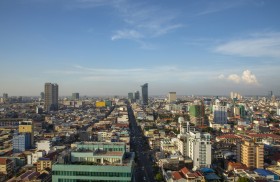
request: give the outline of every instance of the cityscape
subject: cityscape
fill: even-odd
[[[142,1],[121,0],[0,0],[0,9],[0,182],[280,182],[280,89],[279,85],[280,67],[280,0],[180,0],[172,1],[166,0]]]

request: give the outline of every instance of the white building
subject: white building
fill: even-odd
[[[280,115],[280,108],[277,108],[277,115]]]
[[[227,107],[222,105],[218,99],[216,99],[215,104],[214,106],[213,104],[213,122],[216,124],[226,124],[227,122]]]
[[[48,154],[51,149],[51,145],[52,146],[50,141],[46,140],[41,140],[41,141],[36,143],[38,152],[39,150],[43,150]]]
[[[183,117],[179,117],[178,120],[178,121],[180,124],[180,134],[185,134],[189,132],[189,122],[184,120],[184,118]]]
[[[190,157],[193,161],[193,164],[194,168],[209,167],[210,167],[212,158],[211,151],[211,137],[209,133],[201,133],[198,131],[192,131],[190,130],[190,126],[188,121],[184,121],[184,118],[180,117],[179,116],[178,121],[180,124],[180,133],[177,138],[178,138],[178,149],[182,155],[182,156],[186,157]]]

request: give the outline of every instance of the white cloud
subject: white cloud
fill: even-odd
[[[256,76],[252,74],[250,70],[245,70],[242,75],[242,79],[245,83],[252,84],[258,84],[258,82]]]
[[[195,16],[199,16],[206,15],[223,11],[240,6],[241,5],[245,2],[244,1],[240,1],[236,0],[234,1],[221,1],[217,2],[213,1],[209,1],[208,4],[204,2],[203,6],[201,7],[205,7],[207,8],[202,11],[197,13]]]
[[[113,40],[124,39],[128,39],[133,40],[138,39],[142,37],[143,37],[140,33],[134,30],[121,30],[117,31],[115,35],[113,35],[111,39]]]
[[[128,39],[131,40],[141,40],[136,42],[140,44],[141,48],[143,47],[147,47],[145,42],[150,38],[162,36],[171,32],[179,28],[183,27],[183,25],[179,23],[175,22],[175,20],[177,17],[178,11],[174,11],[167,9],[161,8],[157,6],[152,5],[152,3],[147,4],[147,3],[140,1],[114,0],[76,0],[76,6],[79,8],[96,8],[102,6],[108,6],[113,8],[115,13],[123,20],[124,24],[124,28],[121,28],[114,33],[111,37],[112,40]]]
[[[236,83],[241,83],[251,85],[259,85],[259,83],[255,75],[249,70],[244,70],[246,71],[243,71],[241,75],[235,74],[231,74],[226,77],[224,74],[220,74],[218,77],[218,79],[224,79],[235,82]]]
[[[228,55],[233,55],[245,57],[269,57],[280,58],[280,33],[258,33],[260,34],[255,34],[250,36],[249,38],[234,40],[228,42],[220,45],[215,48],[216,52]]]
[[[240,77],[236,74],[232,74],[230,75],[229,75],[227,79],[235,82],[235,83],[239,83],[240,81]]]

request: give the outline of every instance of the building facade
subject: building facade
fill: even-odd
[[[79,100],[79,93],[72,93],[72,100]]]
[[[171,103],[176,101],[177,99],[176,92],[169,92],[168,95],[168,102]]]
[[[142,87],[142,101],[143,105],[148,105],[148,83],[146,83],[140,87]]]
[[[246,140],[242,143],[237,144],[237,158],[238,162],[240,162],[244,164],[249,168],[263,168],[264,166],[264,145],[262,144],[257,144],[254,142],[250,140]]]
[[[52,174],[53,172],[52,181],[55,182],[66,181],[70,182],[87,181],[105,181],[128,182],[133,181],[134,161],[134,153],[125,152],[126,148],[125,143],[119,142],[82,142],[76,144],[76,149],[67,155],[61,156],[57,163],[52,165]],[[64,159],[69,158],[66,160]]]
[[[215,105],[213,105],[213,121],[215,124],[219,124],[224,125],[222,124],[227,124],[227,107],[225,106],[217,99],[215,103]]]
[[[45,83],[45,96],[44,103],[45,101],[44,107],[46,111],[54,111],[58,110],[58,85],[54,83]]]
[[[3,174],[7,176],[7,177],[11,177],[13,175],[14,171],[14,164],[13,160],[6,158],[0,158],[0,175],[1,173]]]
[[[20,134],[29,133],[30,135],[30,143],[32,148],[34,145],[34,125],[33,121],[20,121],[18,129],[20,130],[18,130]]]
[[[26,133],[18,134],[18,133],[13,136],[13,153],[21,153],[25,151],[26,150],[31,148],[31,135],[30,133]]]

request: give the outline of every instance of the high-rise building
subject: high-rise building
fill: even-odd
[[[177,92],[169,92],[168,95],[168,102],[170,103],[175,102],[177,98],[176,93]]]
[[[72,93],[72,100],[79,100],[79,93]]]
[[[20,121],[19,124],[18,130],[20,134],[29,133],[30,135],[30,140],[31,146],[34,146],[34,125],[33,121]]]
[[[132,102],[134,99],[133,93],[128,93],[128,99]]]
[[[135,101],[139,100],[140,99],[140,95],[139,91],[137,91],[134,93],[134,97]]]
[[[213,104],[213,115],[214,117],[213,122],[216,124],[226,124],[227,122],[227,110],[226,106],[225,106],[221,103],[219,99],[216,99],[215,104],[214,106]]]
[[[194,129],[191,129],[188,121],[185,121],[183,117],[178,117],[178,121],[180,124],[180,134],[177,136],[179,140],[178,143],[178,149],[184,157],[190,157],[193,161],[193,165],[195,168],[206,167],[210,167],[212,158],[211,151],[211,135],[208,133],[203,133],[198,131],[194,131]]]
[[[264,166],[264,145],[262,144],[256,144],[255,142],[247,140],[246,140],[242,143],[237,144],[237,161],[242,163],[246,165],[249,168],[263,168]]]
[[[140,87],[142,87],[142,99],[143,105],[148,105],[148,83],[146,83]]]
[[[20,153],[25,151],[26,150],[31,148],[31,133],[16,133],[15,135],[14,133],[13,140],[13,153]]]
[[[211,151],[211,135],[208,133],[202,133],[198,131],[190,131],[188,135],[188,154],[187,154],[193,161],[193,166],[196,168],[206,167],[210,167],[212,158]]]
[[[45,97],[44,102],[45,100],[45,104],[44,106],[46,111],[53,111],[58,110],[58,86],[57,84],[49,83],[45,83]]]
[[[42,92],[40,94],[40,99],[43,100],[45,98],[45,94],[46,93]]]
[[[190,117],[191,123],[195,124],[197,126],[203,126],[204,124],[204,119],[205,113],[204,102],[201,100],[196,100],[193,105],[190,105],[189,108]]]

